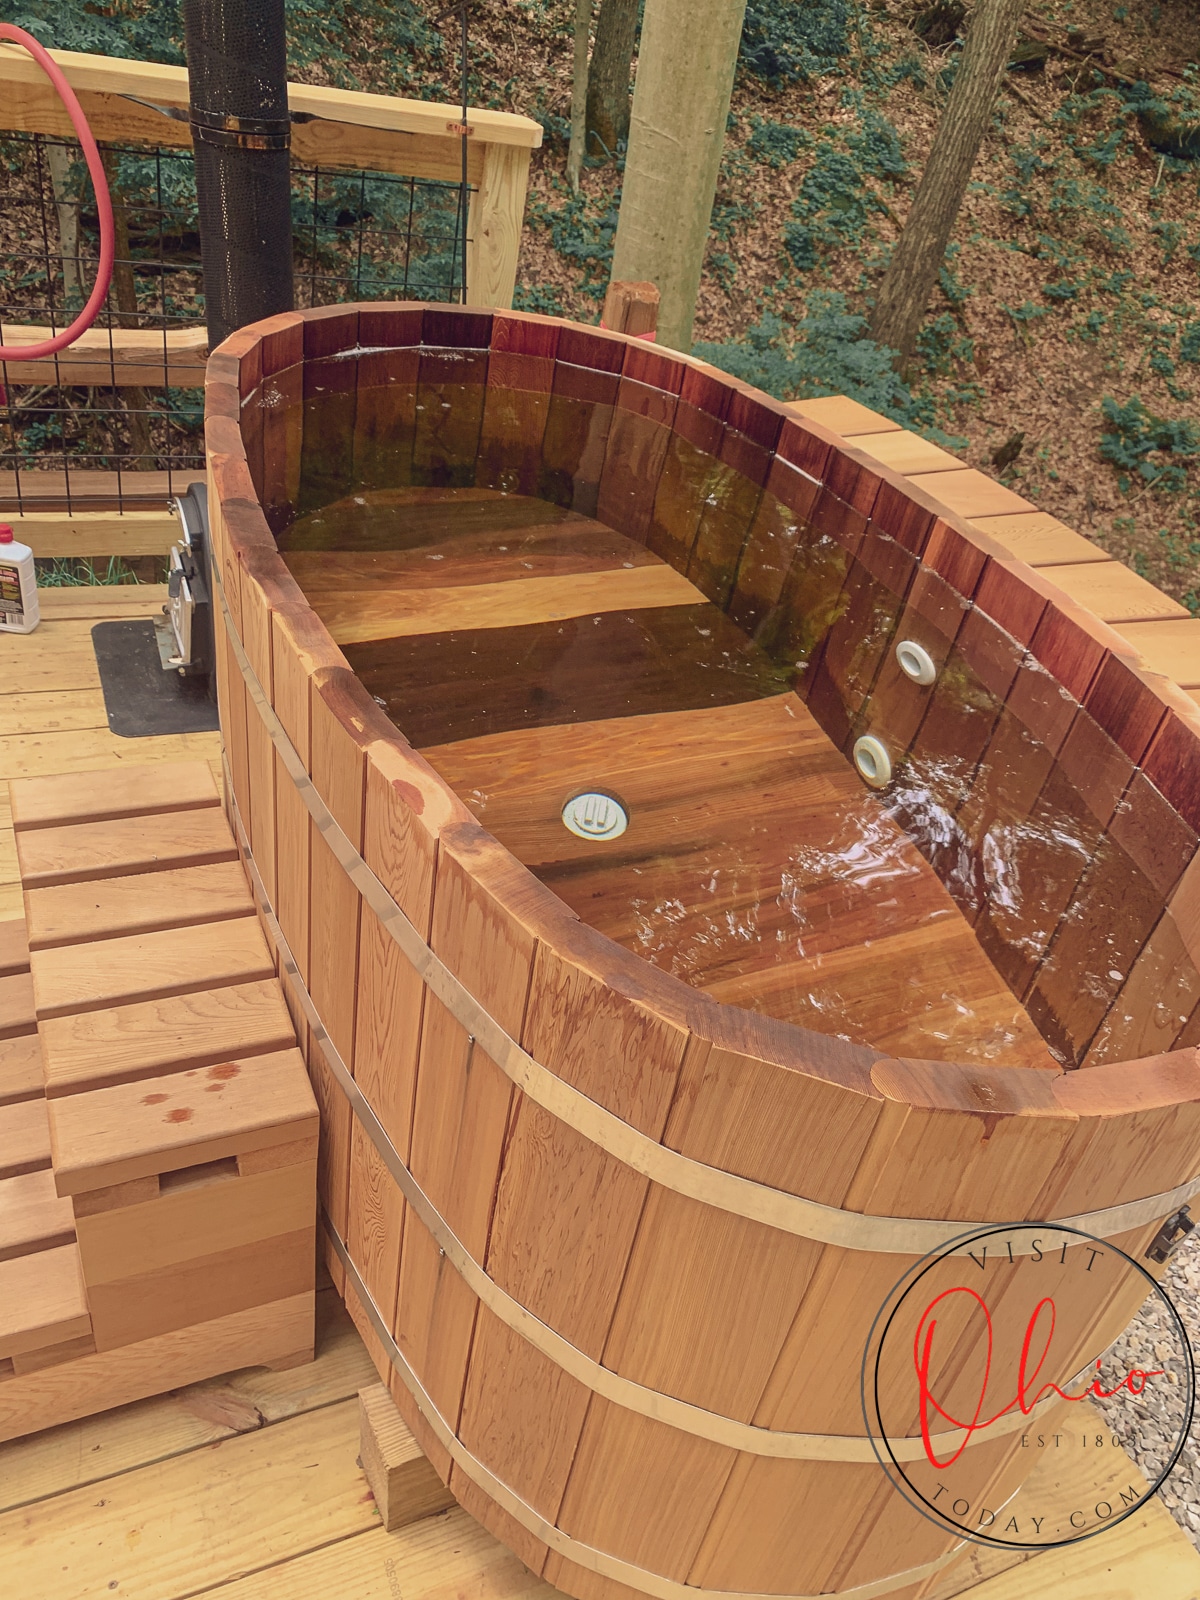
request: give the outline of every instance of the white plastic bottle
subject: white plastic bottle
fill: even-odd
[[[31,548],[15,540],[12,526],[0,523],[0,632],[32,633],[40,621],[40,610],[36,584],[34,557]]]

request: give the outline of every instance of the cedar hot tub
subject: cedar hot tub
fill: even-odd
[[[888,1292],[916,1261],[984,1223],[1066,1222],[1139,1260],[1200,1175],[1200,721],[1194,701],[1142,669],[1125,643],[1018,561],[827,432],[705,364],[615,334],[521,314],[380,304],[281,316],[235,334],[208,362],[207,411],[219,695],[231,810],[322,1105],[321,1195],[331,1269],[406,1420],[460,1502],[548,1581],[576,1597],[934,1593],[961,1540],[893,1489],[864,1422],[863,1349]],[[1128,1323],[1148,1284],[1116,1268],[1058,1306],[1065,1374],[1087,1367]],[[953,1471],[963,1499],[1011,1500],[1032,1464],[1012,1428],[972,1442]],[[922,1474],[915,1416],[890,1444]]]

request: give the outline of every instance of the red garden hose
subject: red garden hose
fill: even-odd
[[[0,23],[0,41],[11,41],[27,49],[47,75],[65,106],[84,154],[95,192],[100,232],[100,252],[96,280],[88,302],[70,326],[36,345],[0,346],[0,361],[25,361],[52,356],[72,343],[92,325],[106,298],[112,277],[115,249],[114,226],[111,199],[99,151],[78,100],[62,71],[43,47],[27,31],[8,23]]]

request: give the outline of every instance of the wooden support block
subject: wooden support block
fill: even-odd
[[[73,1243],[75,1239],[75,1225],[72,1204],[69,1198],[60,1198],[56,1193],[52,1171],[48,1168],[0,1181],[0,1261]]]
[[[11,785],[13,826],[19,831],[86,821],[102,821],[220,805],[219,796],[207,762],[166,763],[154,765],[116,768],[103,771],[12,780]]]
[[[317,1109],[300,1052],[290,1050],[64,1097],[49,1102],[56,1182],[59,1194],[77,1194],[146,1176],[168,1173],[251,1151],[317,1137]]]
[[[24,889],[79,883],[109,877],[121,877],[238,859],[236,847],[224,816],[218,807],[207,807],[182,815],[178,812],[41,828],[17,833],[17,853]]]
[[[36,1098],[0,1108],[0,1178],[7,1178],[48,1168],[51,1163],[51,1147],[46,1103],[44,1099]]]
[[[295,1044],[294,1030],[277,981],[272,979],[46,1020],[39,1026],[47,1097],[53,1097],[155,1077],[171,1072],[287,1049]],[[4,1045],[0,1045],[0,1095],[3,1083]]]
[[[69,946],[33,952],[30,960],[38,1020],[166,996],[194,993],[224,985],[266,979],[274,974],[274,964],[256,917],[244,917],[204,926],[108,939],[90,948],[87,962],[81,962],[78,951]],[[3,985],[19,979],[0,980],[0,1003],[3,998]]]
[[[83,1287],[78,1248],[72,1244],[0,1262],[0,1359],[57,1344],[89,1334],[92,1328]]]
[[[0,978],[29,970],[29,953],[24,919],[18,918],[0,922]]]
[[[387,1388],[381,1382],[359,1391],[360,1413],[360,1450],[363,1469],[379,1509],[384,1527],[389,1533],[454,1505],[454,1497],[437,1475],[402,1418]]]
[[[0,1040],[6,1040],[31,1033],[36,1026],[36,1014],[34,1000],[34,987],[30,972],[18,972],[0,979]]]
[[[607,288],[601,318],[601,327],[612,331],[640,337],[656,332],[660,303],[659,288],[651,281],[611,281]]]
[[[42,1055],[38,1034],[34,1032],[20,1037],[0,1041],[0,1107],[35,1098],[40,1098],[44,1093]]]
[[[107,877],[91,881],[25,891],[26,918],[31,948],[39,950],[86,941],[210,923],[253,914],[254,904],[241,862],[233,859],[208,865],[192,866],[127,877]]]

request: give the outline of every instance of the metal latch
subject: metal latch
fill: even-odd
[[[1184,1239],[1194,1231],[1197,1225],[1190,1215],[1188,1206],[1184,1206],[1167,1219],[1146,1252],[1146,1257],[1156,1263],[1162,1264],[1167,1262]]]

